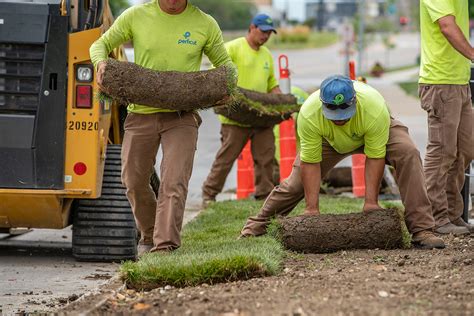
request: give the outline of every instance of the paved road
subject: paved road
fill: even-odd
[[[319,86],[320,82],[327,76],[335,74],[344,74],[347,67],[344,56],[340,54],[342,47],[340,43],[321,49],[272,51],[275,59],[281,54],[286,54],[289,59],[289,64],[292,75],[292,83],[297,85],[305,89],[313,89]],[[396,43],[395,48],[388,51],[380,41],[376,39],[372,42],[369,49],[367,49],[363,56],[363,67],[362,72],[366,72],[377,61],[381,62],[384,67],[391,68],[415,64],[419,51],[419,37],[418,33],[401,33],[393,38]],[[357,53],[352,56],[353,60],[358,61],[358,55]]]
[[[115,263],[103,263],[77,262],[72,256],[71,242],[72,234],[70,227],[60,230],[36,230],[10,239],[6,234],[0,234],[0,315],[10,315],[20,313],[33,313],[37,311],[52,311],[72,300],[95,289],[106,282],[117,273],[119,265]],[[186,212],[184,222],[186,223],[196,215],[198,211],[190,209]]]

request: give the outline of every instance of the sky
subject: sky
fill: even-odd
[[[304,9],[306,0],[273,0],[274,5],[277,9],[282,10],[287,6],[289,10],[289,19],[295,19],[300,21],[304,21],[305,19]],[[135,4],[143,1],[139,0],[129,0],[130,4]],[[190,0],[191,2],[192,4],[192,0]]]

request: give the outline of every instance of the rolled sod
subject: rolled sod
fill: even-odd
[[[140,66],[134,63],[118,61],[114,59],[107,59],[102,85],[105,94],[121,103],[127,104],[131,103],[172,110],[185,111],[207,108],[227,103],[236,88],[236,73],[232,68],[224,66],[209,70],[193,72],[163,71],[157,71]]]
[[[215,107],[213,111],[241,124],[248,125],[254,127],[270,127],[283,121],[291,117],[292,113],[298,112],[301,106],[297,104],[296,98],[290,94],[281,94],[261,93],[254,91],[239,88],[240,94],[236,95],[233,103],[222,106]]]
[[[394,249],[403,247],[402,228],[402,221],[401,217],[396,209],[387,209],[360,213],[342,214],[327,214],[315,216],[308,216],[304,215],[278,219],[279,236],[283,244],[286,248],[297,252],[312,253],[326,253],[340,250],[355,249]]]

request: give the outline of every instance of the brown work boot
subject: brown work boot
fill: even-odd
[[[412,243],[416,248],[425,249],[431,249],[436,248],[441,249],[445,248],[445,244],[443,240],[440,238],[434,235],[434,233],[428,230],[424,230],[413,234],[412,239]]]
[[[237,238],[237,240],[245,239],[251,237],[258,237],[250,234],[243,234],[241,233]]]
[[[474,225],[472,224],[467,223],[461,218],[459,218],[451,222],[453,224],[456,226],[461,227],[466,227],[469,231],[470,233],[474,233]]]
[[[153,247],[153,244],[138,244],[137,251],[137,257],[139,258],[143,256],[145,254],[150,252]]]
[[[469,229],[463,226],[457,226],[450,222],[446,224],[435,228],[435,232],[439,234],[447,234],[460,235],[469,234]]]
[[[202,204],[202,209],[206,209],[210,204],[216,202],[216,201],[215,197],[213,197],[207,196],[203,194],[202,197],[203,197]]]

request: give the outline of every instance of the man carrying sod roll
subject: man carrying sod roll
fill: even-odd
[[[125,131],[122,147],[122,178],[141,237],[138,247],[138,256],[150,251],[170,251],[180,247],[181,242],[180,235],[185,205],[201,119],[196,112],[173,111],[131,103],[128,107],[128,115],[124,125]],[[97,69],[97,78],[100,86],[109,53],[124,42],[132,41],[134,46],[135,64],[158,71],[171,71],[190,72],[199,71],[203,52],[207,55],[214,66],[233,65],[225,49],[220,28],[215,20],[185,0],[157,0],[140,5],[133,6],[122,13],[107,32],[100,37],[90,48],[91,59]],[[161,183],[157,199],[149,183],[158,149],[162,145],[163,158],[160,168]]]

